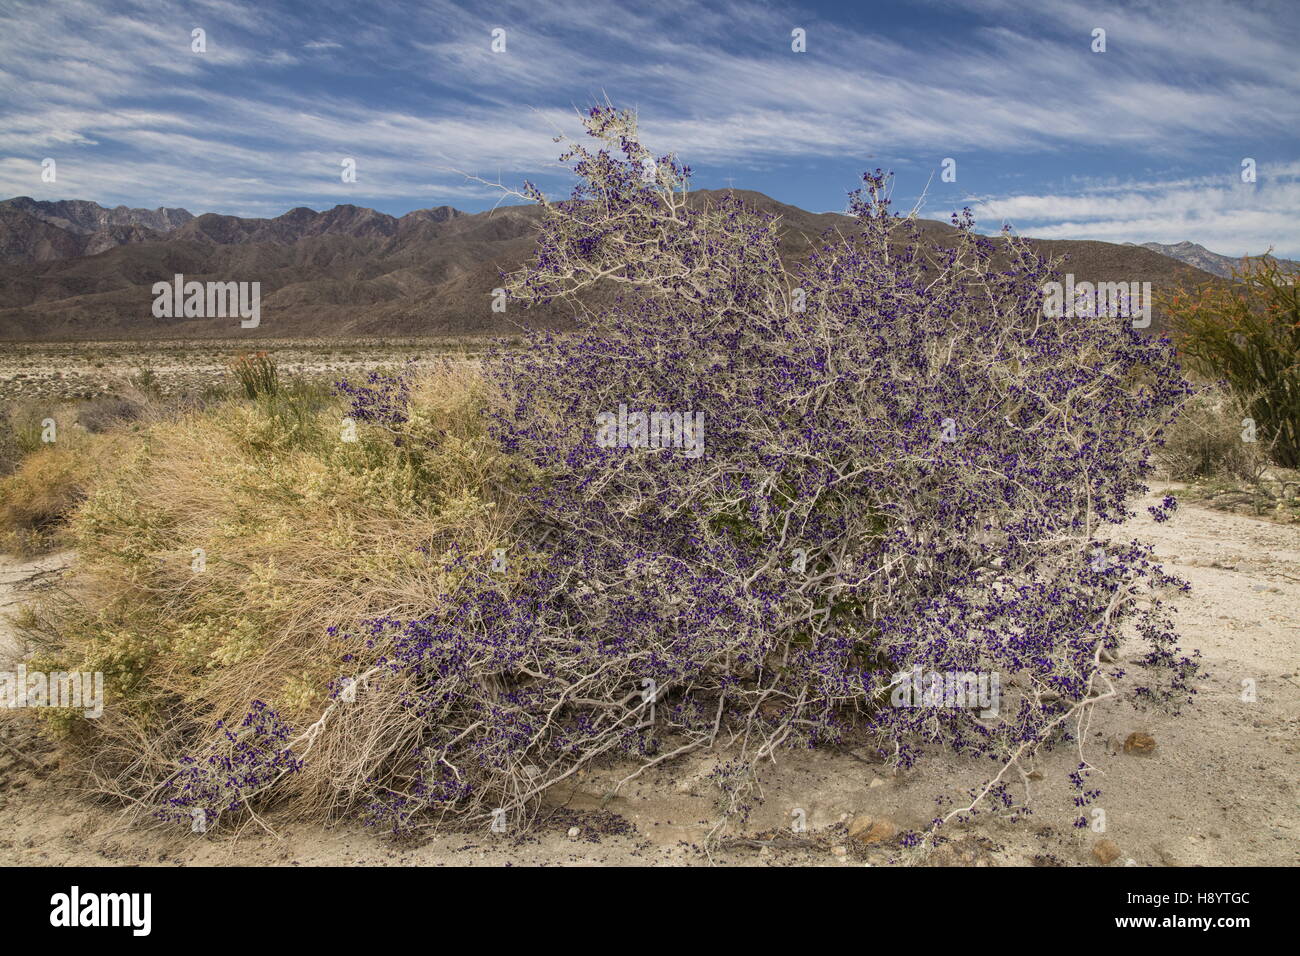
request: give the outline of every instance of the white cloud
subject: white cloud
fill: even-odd
[[[488,10],[443,0],[395,0],[380,15],[343,0],[317,0],[301,10],[237,0],[196,0],[186,12],[167,0],[14,1],[0,15],[0,183],[0,192],[37,194],[40,158],[53,154],[67,172],[54,195],[193,206],[225,210],[273,208],[290,195],[334,201],[478,196],[458,171],[516,180],[553,172],[553,131],[578,132],[573,110],[604,98],[640,107],[647,144],[694,161],[754,169],[828,159],[971,154],[1055,164],[1061,184],[1080,150],[1113,152],[1108,168],[1155,170],[1147,181],[1095,182],[982,199],[979,215],[1100,238],[1184,238],[1255,246],[1266,237],[1295,245],[1295,193],[1264,176],[1249,201],[1207,175],[1225,142],[1248,144],[1266,154],[1293,151],[1300,122],[1300,73],[1293,64],[1298,32],[1286,0],[1228,10],[1209,0],[1137,5],[1112,2],[958,0],[964,16],[987,24],[954,37],[941,29],[952,7],[935,3],[934,30],[904,39],[797,8],[778,9],[749,0],[712,5],[676,0],[641,6],[606,0],[509,0]],[[350,189],[338,180],[341,158],[357,158],[360,181]],[[188,32],[198,25],[208,31],[208,54],[191,53]],[[1108,30],[1108,52],[1092,55],[1088,47],[1093,26]],[[791,26],[808,29],[808,53],[790,52]],[[507,29],[507,54],[490,52],[490,30]]]
[[[1136,182],[1126,186],[1108,185],[1070,195],[1020,195],[974,200],[972,209],[984,229],[1007,220],[1021,234],[1050,239],[1090,239],[1114,242],[1176,242],[1191,239],[1218,253],[1235,256],[1261,254],[1271,245],[1279,256],[1300,259],[1295,223],[1300,220],[1300,163],[1285,163],[1273,168],[1262,164],[1256,184],[1245,184],[1231,176],[1165,182]]]

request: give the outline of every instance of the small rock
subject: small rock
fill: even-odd
[[[1154,752],[1156,745],[1154,738],[1147,734],[1140,732],[1134,732],[1129,735],[1124,743],[1123,749],[1125,753],[1146,756],[1150,755]]]
[[[879,777],[875,777],[869,785],[869,789],[873,789],[885,785],[885,781]]]
[[[1028,779],[1032,781],[1039,781],[1044,779],[1044,775],[1040,771],[1034,770],[1027,774]]]
[[[1120,856],[1121,852],[1118,846],[1112,841],[1108,839],[1102,839],[1095,844],[1092,850],[1092,854],[1101,864],[1108,864],[1112,862]]]
[[[897,835],[897,828],[892,822],[884,818],[877,819],[864,815],[856,817],[848,826],[848,837],[864,844],[874,844],[888,841]]]
[[[567,832],[568,837],[571,839],[576,839],[580,834],[580,828],[576,826],[570,828]]]
[[[847,848],[842,845],[834,846],[831,851],[834,856],[838,858],[843,858],[847,856]]]

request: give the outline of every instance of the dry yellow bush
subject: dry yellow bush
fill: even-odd
[[[457,583],[444,558],[452,551],[483,555],[501,543],[511,518],[497,449],[486,437],[483,384],[470,367],[449,365],[413,378],[406,421],[392,429],[363,423],[347,429],[343,401],[285,394],[233,401],[118,436],[110,454],[105,451],[68,523],[79,557],[65,599],[46,610],[50,666],[105,673],[105,716],[78,734],[93,736],[84,750],[103,789],[128,799],[143,799],[177,753],[218,720],[238,721],[254,699],[266,702],[299,727],[320,717],[346,651],[328,629],[382,614],[413,618],[430,613]],[[402,741],[369,741],[356,715],[336,723],[336,737],[317,741],[317,755],[293,783],[333,804],[350,792],[340,775],[361,783]],[[80,486],[67,477],[83,464],[61,450],[25,463],[19,474],[55,473],[50,488]],[[35,514],[41,507],[34,498],[20,505]]]

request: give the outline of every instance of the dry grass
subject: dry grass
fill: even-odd
[[[1268,449],[1262,438],[1254,442],[1243,441],[1243,420],[1248,414],[1242,402],[1217,386],[1205,386],[1203,391],[1191,399],[1182,409],[1165,436],[1165,443],[1156,456],[1156,463],[1164,478],[1180,481],[1190,481],[1215,478],[1254,481],[1269,467]]]
[[[365,780],[410,749],[394,682],[343,715],[330,707],[330,685],[344,673],[344,648],[328,629],[383,615],[415,617],[430,613],[456,583],[442,559],[452,548],[483,555],[502,543],[510,518],[495,446],[484,437],[482,382],[469,366],[448,366],[419,372],[398,441],[383,427],[358,424],[355,441],[344,440],[344,402],[308,388],[225,403],[149,424],[112,447],[111,467],[100,467],[68,524],[81,558],[65,599],[45,610],[43,663],[49,668],[105,673],[106,713],[92,728],[70,716],[61,728],[80,750],[101,791],[129,802],[156,800],[156,785],[218,720],[239,720],[255,699],[266,701],[299,729],[330,715],[312,734],[313,757],[285,790],[305,800],[304,811],[340,809],[360,794]],[[62,450],[43,463],[33,456],[23,470],[73,468]]]
[[[14,405],[5,410],[2,421],[5,444],[0,479],[0,550],[22,555],[35,555],[65,543],[65,522],[125,439],[121,434],[93,434],[77,422],[75,412],[67,406]]]

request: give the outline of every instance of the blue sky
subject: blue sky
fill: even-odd
[[[657,152],[674,151],[694,168],[696,188],[745,187],[815,211],[841,210],[861,171],[878,165],[896,172],[895,203],[936,219],[969,204],[983,230],[996,231],[1006,219],[1023,235],[1115,241],[1195,241],[1224,254],[1300,255],[1300,23],[1295,0],[1107,2],[1061,0],[770,4],[753,2],[548,0],[508,3],[191,0],[0,0],[0,194],[271,217],[295,206],[365,205],[394,214],[445,203],[473,212],[491,207],[499,196],[465,174],[517,186],[528,177],[559,194],[571,183],[556,163],[555,132],[579,133],[577,111],[605,98],[638,109],[643,141]],[[57,182],[41,182],[41,160],[57,162]],[[806,30],[807,53],[791,51],[793,28]],[[344,158],[356,159],[356,183],[340,181]],[[1255,159],[1257,182],[1241,182],[1241,162]],[[491,52],[493,28],[505,29],[506,52]],[[943,159],[956,160],[956,182],[941,182]],[[194,28],[206,31],[206,53],[190,49]],[[1091,52],[1096,28],[1106,30],[1106,52]]]

